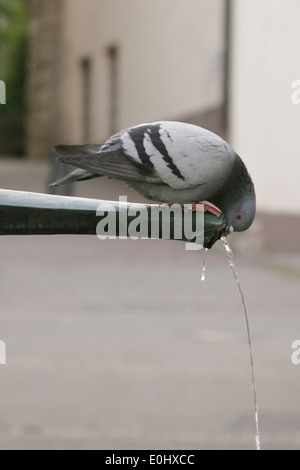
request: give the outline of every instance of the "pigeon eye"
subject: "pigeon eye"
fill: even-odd
[[[237,216],[237,219],[240,220],[244,217],[243,216],[240,212]]]

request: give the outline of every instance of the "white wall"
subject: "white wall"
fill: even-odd
[[[289,213],[300,213],[300,105],[291,104],[292,82],[300,78],[300,0],[233,0],[233,11],[231,106],[231,144],[246,162],[255,182],[258,196],[258,207],[262,210]]]
[[[81,57],[89,54],[95,63],[93,91],[93,121],[92,140],[102,140],[108,136],[109,132],[108,114],[109,110],[109,76],[106,50],[109,45],[117,43],[120,47],[120,97],[118,119],[118,127],[122,128],[142,122],[163,119],[170,119],[220,105],[222,98],[223,9],[224,0],[65,0],[65,46],[64,81],[62,98],[66,112],[65,133],[73,142],[81,140],[80,93],[80,76],[78,63]]]

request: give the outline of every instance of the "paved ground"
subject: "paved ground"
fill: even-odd
[[[240,299],[221,246],[217,246],[208,254],[206,283],[200,282],[202,253],[185,252],[183,243],[162,241],[99,241],[93,237],[63,237],[5,237],[0,240],[0,338],[7,344],[7,366],[0,366],[0,449],[250,449],[254,447],[254,424],[246,331]],[[292,341],[300,339],[299,308],[300,254],[265,254],[237,249],[235,260],[248,302],[253,334],[253,343],[261,417],[262,444],[264,448],[300,449],[300,366],[291,365]],[[1,161],[0,187],[44,191],[48,168],[43,165],[18,164]],[[76,192],[86,196],[115,197],[120,190],[104,179],[100,190],[97,182],[84,183]]]

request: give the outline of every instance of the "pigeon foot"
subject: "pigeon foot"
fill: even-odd
[[[193,203],[192,206],[192,211],[210,212],[211,213],[219,218],[221,216],[222,212],[218,210],[215,206],[203,202],[199,202],[197,203]],[[181,208],[183,212],[190,210],[190,208],[188,208],[184,205],[181,205]],[[164,204],[169,208],[173,206],[169,204]]]
[[[204,208],[204,212],[210,212],[219,218],[222,213],[215,207],[209,204],[203,203],[193,203],[192,208],[193,211],[197,211],[198,210],[203,211],[203,207]]]

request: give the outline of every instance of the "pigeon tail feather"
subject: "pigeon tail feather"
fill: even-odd
[[[58,186],[66,184],[70,184],[76,182],[88,180],[96,178],[101,176],[81,169],[79,169],[65,176],[50,184],[50,186]]]

